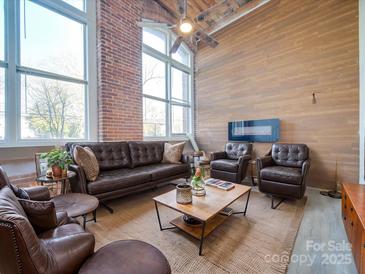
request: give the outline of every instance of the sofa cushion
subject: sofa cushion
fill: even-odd
[[[269,167],[264,168],[260,171],[260,175],[261,179],[266,180],[277,182],[292,184],[297,184],[298,186],[301,182],[302,175],[301,174],[301,169],[299,168],[288,167],[282,166],[271,166]]]
[[[98,162],[94,153],[89,147],[83,147],[76,145],[73,152],[74,158],[76,163],[83,168],[86,177],[88,181],[95,181],[100,171]]]
[[[181,143],[174,144],[166,143],[164,145],[164,150],[162,163],[167,163],[176,164],[181,163],[181,159],[185,144],[185,142],[181,142]]]
[[[134,169],[120,169],[116,170],[113,170],[101,172],[98,177],[94,182],[87,183],[88,193],[93,195],[108,192],[130,187],[135,185],[147,183],[147,182],[151,181],[151,175],[146,172],[142,170]]]
[[[185,173],[188,174],[191,172],[188,164],[171,164],[159,163],[161,164],[156,164],[145,166],[143,166],[136,169],[146,172],[152,176],[152,180],[154,181],[166,178]]]
[[[159,163],[161,162],[163,158],[164,146],[164,142],[151,142],[141,141],[139,142],[129,142],[130,153],[132,162],[132,167],[142,166],[146,165]]]
[[[239,165],[238,160],[223,159],[219,159],[211,162],[211,167],[212,169],[226,171],[236,173],[238,170]]]
[[[300,167],[302,166],[303,162],[309,158],[309,151],[308,147],[304,144],[282,144],[278,143],[280,144],[275,144],[272,146],[272,150],[271,154],[272,158],[276,165],[301,168]]]
[[[48,230],[57,227],[57,218],[55,206],[53,202],[49,201],[36,201],[21,199],[19,199],[19,202],[22,206],[24,210],[27,215],[28,219],[37,233],[40,233]]]
[[[77,145],[84,147],[89,147],[94,153],[98,161],[99,165],[100,171],[113,170],[122,168],[131,167],[131,160],[130,156],[128,143],[124,142],[88,142],[84,143],[67,143],[66,146],[67,150],[72,153],[73,149]]]

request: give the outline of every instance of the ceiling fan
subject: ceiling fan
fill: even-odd
[[[171,29],[175,29],[179,35],[174,42],[170,49],[170,54],[176,53],[184,39],[190,38],[190,41],[197,45],[197,43],[201,41],[213,48],[214,48],[219,44],[216,40],[201,29],[198,24],[191,19],[187,15],[187,0],[177,0],[177,4],[179,16],[177,23],[173,25],[168,23],[155,22],[149,21],[145,21],[137,22],[137,25],[141,27],[164,28]]]

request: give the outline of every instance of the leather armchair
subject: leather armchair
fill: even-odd
[[[7,186],[0,188],[0,255],[1,259],[0,268],[0,273],[27,273],[31,274],[46,273],[52,273],[59,274],[74,273],[78,270],[88,257],[92,255],[94,251],[95,239],[93,235],[84,231],[80,225],[73,223],[66,223],[64,217],[62,223],[56,222],[55,210],[52,202],[37,202],[26,200],[18,200],[13,191]],[[42,226],[42,230],[36,231],[33,226],[34,222],[38,222],[38,228]],[[22,207],[22,202],[28,205],[26,209]]]
[[[241,183],[246,176],[247,169],[249,160],[251,159],[252,148],[252,144],[246,143],[227,143],[225,146],[225,151],[211,153],[211,177],[235,183]]]
[[[310,167],[309,148],[304,144],[274,144],[268,155],[257,159],[256,163],[257,165],[257,174],[259,190],[264,193],[271,195],[272,199],[271,207],[274,209],[278,207],[284,199],[288,198],[297,199],[303,198],[306,188],[306,179]],[[274,206],[274,198],[280,198],[280,201]]]

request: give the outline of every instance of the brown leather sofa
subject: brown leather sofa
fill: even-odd
[[[259,190],[264,193],[271,195],[272,199],[271,208],[276,209],[285,198],[299,199],[303,198],[306,188],[306,178],[310,167],[309,148],[304,144],[286,144],[278,143],[273,145],[271,151],[264,157],[258,158],[256,163],[257,165],[257,174]],[[280,198],[279,202],[274,206],[274,197]]]
[[[98,161],[100,169],[100,174],[95,182],[88,182],[82,168],[76,165],[71,165],[69,169],[76,172],[77,176],[70,180],[71,184],[71,188],[73,192],[85,193],[96,196],[105,207],[113,213],[112,209],[107,206],[103,202],[130,194],[139,192],[169,183],[174,179],[183,178],[188,179],[191,175],[191,170],[188,161],[188,156],[182,155],[181,164],[170,164],[162,163],[165,142],[153,142],[141,141],[139,142],[105,142],[83,143],[66,143],[66,149],[72,154],[74,146],[78,145],[92,149]]]
[[[211,154],[211,177],[235,183],[241,183],[246,176],[247,169],[249,160],[251,159],[252,148],[252,144],[248,143],[227,143],[225,146],[225,151],[219,152],[215,152]]]

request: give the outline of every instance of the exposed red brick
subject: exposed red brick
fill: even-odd
[[[135,23],[143,18],[164,22],[168,21],[172,23],[173,19],[169,13],[152,0],[98,0],[97,7],[97,47],[98,69],[98,92],[99,140],[103,141],[122,140],[143,140],[143,134],[142,83],[142,30]]]

